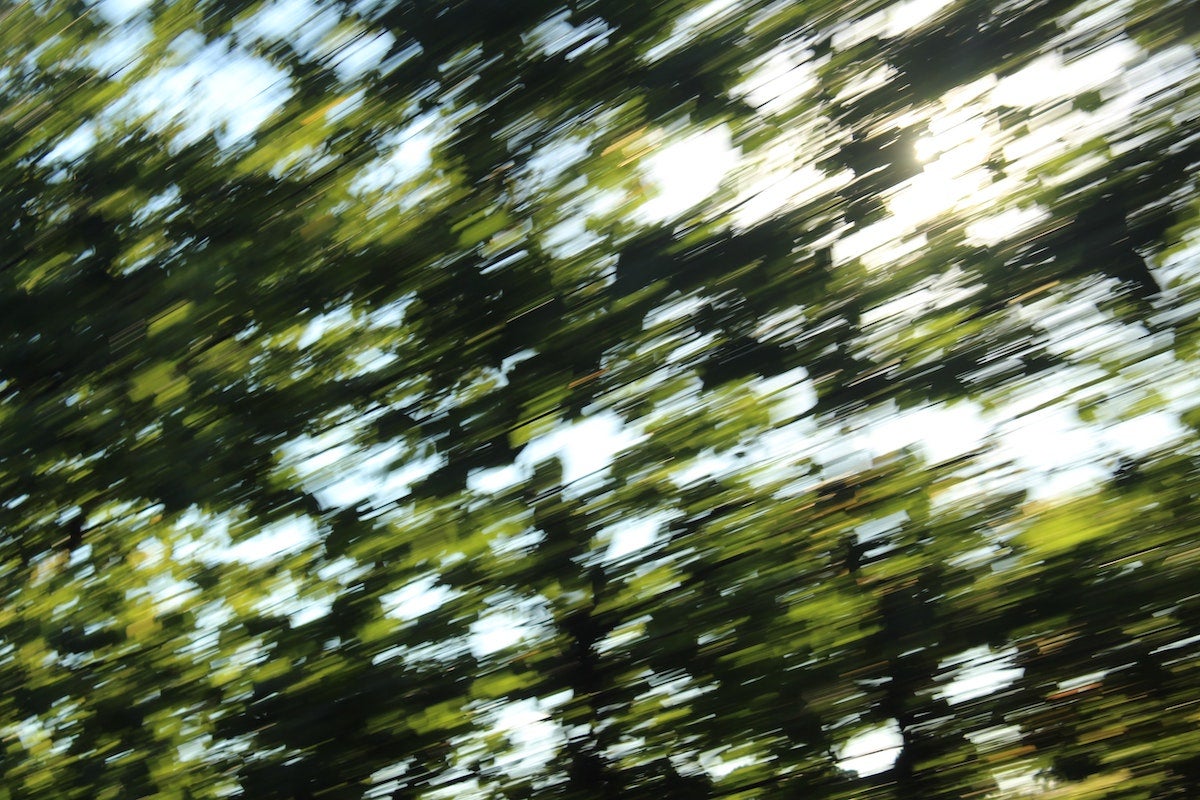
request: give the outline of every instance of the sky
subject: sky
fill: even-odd
[[[1046,212],[1014,201],[1022,175],[1088,137],[1117,127],[1135,100],[1161,88],[1183,62],[1171,51],[1148,59],[1128,40],[1119,39],[1070,63],[1051,53],[1002,80],[987,78],[946,95],[917,148],[924,170],[886,199],[891,217],[834,243],[834,265],[856,258],[876,270],[925,244],[919,226],[943,214],[981,208],[970,234],[984,244]],[[1031,481],[1034,499],[1085,490],[1108,475],[1117,454],[1141,454],[1175,441],[1184,431],[1173,411],[1139,414],[1101,426],[1086,424],[1072,408],[1046,403],[1062,391],[1059,384],[1027,386],[1006,403],[991,409],[966,401],[895,413],[841,435],[826,457],[882,454],[912,445],[937,462],[993,443],[997,462],[1011,462]],[[717,125],[706,130],[670,129],[651,133],[644,170],[657,193],[639,212],[648,220],[667,220],[719,195],[741,204],[734,224],[744,227],[825,190],[838,180],[795,158],[799,143],[789,139],[750,157],[737,151],[730,129]],[[208,44],[188,34],[174,43],[178,62],[141,82],[124,111],[185,119],[193,136],[216,129],[223,144],[232,144],[256,131],[289,96],[284,77],[264,61],[220,41]],[[472,488],[492,492],[518,480],[535,462],[555,454],[562,459],[568,483],[604,472],[618,452],[641,436],[607,412],[536,437],[513,466],[473,475]],[[361,453],[332,439],[315,443],[304,470],[323,503],[339,506],[393,495],[433,467],[419,463],[393,472],[387,447]],[[302,0],[284,0],[256,20],[255,29],[264,35],[298,39],[301,47],[338,53],[344,78],[375,65],[391,45],[386,36],[357,40]],[[1029,312],[1069,348],[1111,347],[1122,333],[1100,321],[1099,297],[1083,295],[1072,305],[1028,304]],[[768,112],[812,87],[816,75],[802,52],[783,46],[746,79],[745,97]],[[1053,121],[1018,139],[1003,138],[986,113],[997,105],[1045,107],[1087,88],[1122,89],[1100,114],[1061,110]],[[428,164],[439,121],[426,117],[398,136],[394,156],[364,178],[364,186],[383,185],[419,174]],[[952,702],[995,689],[1014,677],[1002,653],[969,653],[945,692]],[[892,724],[847,741],[840,753],[845,767],[868,773],[884,770],[895,758],[900,735]],[[877,33],[898,33],[928,19],[946,4],[940,0],[900,3],[842,34],[844,44]],[[261,561],[295,546],[312,532],[283,525],[216,554],[217,561]],[[1178,409],[1197,388],[1195,379],[1157,362],[1127,368],[1126,383],[1163,392]],[[931,286],[868,311],[868,324],[901,326],[926,304],[954,302],[945,291]],[[544,709],[525,702],[501,711],[496,723],[525,738],[532,752],[553,733]],[[785,426],[763,438],[757,458],[780,459],[814,449],[811,427]],[[520,635],[521,622],[506,611],[480,623],[473,646],[485,652],[508,644]],[[613,532],[609,557],[619,557],[653,542],[656,521],[638,519]],[[411,618],[433,608],[441,597],[420,581],[391,597],[398,615]],[[536,33],[546,50],[578,47],[592,35],[555,18]],[[148,38],[135,25],[95,57],[113,65],[130,62]],[[802,375],[784,376],[784,399],[800,409],[812,404],[812,389]],[[104,0],[99,11],[113,21],[126,20],[147,4],[141,0]],[[1013,165],[1009,179],[994,182],[984,165],[998,147]],[[95,132],[84,125],[57,153],[64,159],[87,149]],[[731,0],[721,0],[690,22],[698,26],[718,19]],[[583,233],[570,227],[562,232],[563,248]],[[321,614],[317,605],[301,613]]]

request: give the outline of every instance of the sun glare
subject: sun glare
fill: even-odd
[[[996,143],[988,131],[980,113],[965,112],[935,116],[929,120],[927,133],[915,143],[915,156],[923,166],[922,172],[909,181],[893,194],[888,203],[889,211],[907,228],[923,223],[955,208],[980,203],[992,181],[985,166]]]

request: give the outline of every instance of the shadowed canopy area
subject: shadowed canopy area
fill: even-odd
[[[261,800],[959,798],[1195,798],[1200,780],[1200,505],[1198,101],[1200,18],[1194,3],[931,0],[898,3],[560,0],[169,2],[0,2],[0,800]]]

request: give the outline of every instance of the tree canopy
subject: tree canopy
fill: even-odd
[[[491,798],[1195,798],[1200,784],[1200,516],[1197,388],[1200,214],[1200,16],[1194,3],[1077,1],[455,0],[7,1],[0,2],[0,694],[0,800]]]

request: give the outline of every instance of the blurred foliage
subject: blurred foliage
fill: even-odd
[[[1193,2],[961,1],[907,3],[490,0],[21,1],[0,3],[0,603],[0,800],[479,798],[1192,798],[1200,796],[1200,509],[1196,403],[1200,17]]]

